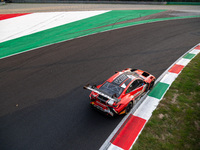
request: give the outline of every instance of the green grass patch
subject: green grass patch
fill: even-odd
[[[200,144],[200,55],[197,55],[187,66],[173,83],[160,103],[150,119],[136,142],[131,150],[141,150],[145,149],[152,150],[161,150],[159,149],[169,150],[184,149],[199,150]]]

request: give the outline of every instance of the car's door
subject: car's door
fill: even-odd
[[[143,90],[144,86],[144,82],[142,80],[138,79],[136,80],[131,84],[130,85],[126,92],[131,98],[132,99],[134,99],[140,95]]]

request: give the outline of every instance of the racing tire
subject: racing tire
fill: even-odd
[[[154,79],[150,84],[149,89],[150,90],[153,88],[155,81]]]
[[[146,93],[149,89],[149,83],[147,83],[147,85],[145,89],[145,91]]]
[[[125,114],[128,114],[131,110],[133,107],[133,102],[132,101],[130,102],[129,103],[126,108]]]

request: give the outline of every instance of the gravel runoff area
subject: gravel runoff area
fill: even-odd
[[[19,13],[24,13],[43,12],[47,12],[66,11],[79,11],[98,10],[127,10],[154,9],[159,9],[174,10],[189,11],[196,12],[200,12],[200,6],[186,5],[188,6],[182,5],[146,5],[126,4],[76,4],[56,3],[46,4],[42,3],[7,3],[3,5],[0,5],[0,14]]]

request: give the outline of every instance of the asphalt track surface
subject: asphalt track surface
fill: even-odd
[[[83,90],[83,86],[88,83],[95,84],[100,83],[112,75],[115,71],[130,67],[143,69],[158,77],[178,58],[182,55],[189,49],[198,43],[200,38],[200,18],[193,19],[185,19],[166,21],[135,26],[120,29],[88,36],[52,45],[28,52],[0,60],[0,104],[0,150],[59,150],[68,149],[72,150],[76,149],[89,150],[99,149],[100,147],[123,117],[121,116],[113,118],[109,118],[91,109],[90,109],[88,96],[90,92]]]

